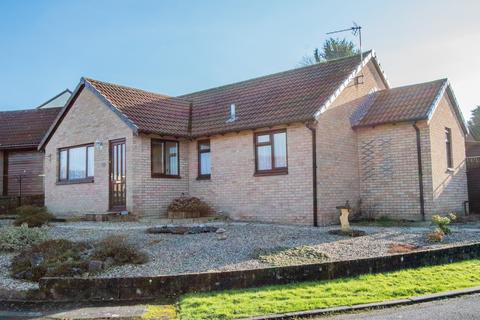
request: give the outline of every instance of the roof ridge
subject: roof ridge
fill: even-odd
[[[95,82],[101,83],[107,85],[114,86],[122,88],[127,89],[138,91],[159,96],[166,98],[177,98],[174,96],[168,95],[151,91],[146,90],[130,86],[128,86],[120,84],[95,79],[87,77],[81,77],[85,80],[89,82],[93,85],[92,81]]]
[[[92,81],[108,85],[131,90],[138,91],[145,93],[154,95],[167,99],[175,100],[179,100],[188,103],[192,102],[190,100],[184,99],[182,97],[166,95],[164,94],[146,90],[129,86],[104,81],[86,77],[81,78],[88,82],[92,85],[95,86],[92,82]]]
[[[273,73],[252,78],[228,84],[222,85],[188,93],[177,96],[177,97],[182,98],[192,95],[206,92],[234,86],[271,77],[282,75],[287,73],[296,72],[300,70],[318,68],[319,66],[323,66],[327,64],[337,63],[349,59],[351,59],[362,56],[360,54],[356,54],[350,56],[334,59],[314,64],[295,68]],[[374,50],[368,50],[363,53],[364,58]]]
[[[432,84],[438,82],[448,82],[448,78],[441,78],[439,79],[428,81],[418,83],[408,84],[391,88],[388,88],[377,91],[378,92],[382,92],[386,91],[399,89],[403,89],[407,88],[421,85]]]
[[[10,110],[0,111],[0,113],[12,113],[29,112],[43,112],[47,110],[55,110],[63,108],[64,107],[50,107],[52,108],[37,109],[39,108],[28,109]]]

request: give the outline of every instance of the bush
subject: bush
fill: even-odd
[[[8,227],[2,228],[0,235],[0,251],[14,251],[21,250],[27,248],[36,243],[47,240],[48,236],[47,234],[47,230],[43,228],[29,228],[26,223],[18,227]]]
[[[436,228],[435,230],[428,234],[428,240],[431,242],[442,242],[445,235],[445,234],[440,228]]]
[[[451,213],[447,216],[443,216],[437,215],[432,216],[432,221],[444,234],[445,235],[451,234],[451,230],[448,226],[451,222],[457,220],[457,216],[453,213]]]
[[[35,227],[39,227],[47,223],[53,219],[53,215],[50,214],[45,207],[39,207],[29,205],[21,206],[17,208],[15,212],[18,216],[14,223],[17,227],[26,223],[30,228]]]
[[[198,216],[202,217],[210,215],[213,211],[211,207],[206,203],[198,198],[194,197],[189,197],[183,196],[173,200],[169,206],[167,211],[176,212],[184,212],[198,214]]]
[[[37,281],[43,277],[72,277],[100,271],[110,265],[137,264],[141,264],[147,261],[147,256],[128,243],[123,236],[112,236],[106,238],[98,243],[95,248],[90,244],[82,242],[73,242],[65,239],[53,240],[49,240],[39,243],[33,245],[29,248],[24,250],[14,257],[11,264],[11,274],[13,278]]]
[[[34,281],[38,281],[41,277],[50,276],[77,276],[82,274],[88,270],[88,260],[86,259],[85,252],[90,247],[84,243],[77,243],[63,239],[59,240],[48,240],[34,245],[23,251],[13,258],[11,265],[11,273],[14,278]]]
[[[110,265],[137,264],[142,264],[148,262],[148,257],[145,253],[140,251],[128,242],[125,237],[116,235],[107,237],[100,242],[96,247],[93,254],[93,259],[100,260],[105,262],[108,260]]]

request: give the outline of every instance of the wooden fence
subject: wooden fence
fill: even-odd
[[[467,172],[468,188],[470,208],[470,213],[480,213],[480,157],[467,157]]]

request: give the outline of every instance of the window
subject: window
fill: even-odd
[[[151,139],[151,165],[152,177],[179,178],[179,143],[176,141],[161,140]]]
[[[447,168],[449,169],[453,168],[453,162],[452,143],[452,138],[451,129],[449,128],[445,128],[445,136],[446,148],[447,164]]]
[[[210,179],[211,175],[211,157],[210,144],[210,140],[205,140],[201,141],[198,141],[198,179]]]
[[[59,182],[92,182],[94,175],[94,148],[92,143],[91,145],[87,145],[65,148],[59,149],[59,167],[58,178]]]
[[[255,135],[255,159],[256,163],[255,167],[257,175],[270,174],[283,174],[287,173],[287,139],[285,130],[276,130],[276,131],[257,133]]]

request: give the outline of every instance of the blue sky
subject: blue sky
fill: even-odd
[[[81,76],[85,76],[171,95],[175,95],[229,83],[296,67],[303,56],[321,44],[326,38],[325,32],[350,26],[354,20],[363,26],[364,49],[374,48],[391,83],[395,86],[446,77],[450,79],[465,116],[469,117],[469,110],[480,103],[480,18],[480,1],[444,1],[438,0],[404,1],[284,1],[278,0],[246,1],[89,1],[27,1],[1,0],[0,5],[0,110],[22,109],[36,106],[66,88],[74,89]]]

